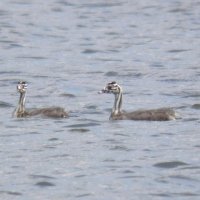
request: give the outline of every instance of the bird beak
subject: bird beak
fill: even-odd
[[[104,88],[98,92],[98,94],[107,93],[109,93],[109,90],[106,88]]]
[[[100,94],[104,93],[103,90],[101,90],[97,93]]]

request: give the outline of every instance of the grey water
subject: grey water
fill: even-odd
[[[50,0],[46,1],[34,0],[0,0],[0,7],[0,187],[0,199],[7,200],[13,199],[28,200],[50,200],[81,199],[101,200],[112,199],[116,200],[183,199],[200,199],[200,161],[199,157],[200,145],[200,0],[171,0],[167,1],[147,0],[136,1],[116,0],[76,0],[72,1],[64,0]],[[176,121],[162,122],[134,121],[109,121],[110,110],[114,100],[112,95],[106,94],[98,95],[98,91],[111,81],[117,81],[123,88],[124,93],[123,104],[123,109],[128,111],[164,107],[173,107],[182,117]],[[16,90],[16,85],[19,80],[24,80],[28,82],[28,87],[26,108],[36,108],[52,106],[61,106],[70,112],[70,117],[66,119],[28,118],[16,119],[11,116],[17,104],[19,96]]]

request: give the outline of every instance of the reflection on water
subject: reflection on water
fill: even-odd
[[[5,199],[17,198],[24,199],[111,199],[175,199],[179,198],[198,199],[200,195],[199,186],[199,133],[200,116],[199,111],[200,103],[199,82],[200,70],[199,66],[200,16],[198,0],[190,1],[129,1],[120,0],[107,2],[103,0],[85,1],[76,0],[72,2],[65,0],[51,0],[47,2],[18,0],[12,1],[2,0],[0,10],[0,47],[1,51],[0,58],[0,107],[1,111],[0,124],[1,130],[0,171],[1,175],[0,198]],[[174,107],[180,114],[182,119],[168,122],[110,121],[108,119],[113,100],[110,95],[97,95],[98,91],[107,83],[114,80],[123,86],[124,94],[123,109],[134,110],[145,108]],[[16,89],[16,83],[20,80],[26,80],[29,84],[27,96],[27,108],[43,107],[52,105],[64,107],[70,111],[71,117],[67,119],[44,119],[39,118],[17,119],[10,117],[18,101],[18,95]]]

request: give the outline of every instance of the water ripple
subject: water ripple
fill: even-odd
[[[169,178],[178,179],[179,180],[183,180],[196,181],[198,182],[199,180],[186,176],[182,175],[172,175],[170,176],[169,177]]]
[[[91,131],[89,129],[79,128],[73,128],[75,129],[70,129],[71,132],[79,132],[83,133]]]
[[[50,182],[44,181],[40,181],[42,182],[38,182],[34,185],[41,187],[51,187],[56,185]]]
[[[192,108],[195,109],[200,109],[200,104],[196,104],[192,105]]]
[[[102,52],[103,51],[92,49],[86,49],[81,53],[88,54],[93,54]]]
[[[19,192],[7,191],[0,191],[0,194],[6,194],[16,196],[21,196],[23,194]]]
[[[84,194],[76,195],[76,198],[81,198],[91,196],[93,194],[87,193]]]
[[[173,196],[176,197],[191,197],[200,196],[198,193],[187,192],[173,193],[165,192],[167,193],[155,193],[151,194],[152,196],[167,197],[172,198]]]
[[[39,56],[19,56],[16,58],[24,59],[28,59],[41,60],[47,59],[47,57]]]
[[[97,8],[112,7],[124,5],[121,3],[110,3],[106,2],[108,3],[96,3],[84,4],[83,7],[93,8]]]
[[[75,124],[66,126],[66,127],[71,128],[85,127],[98,126],[101,124],[97,123],[90,122],[90,123],[79,124]]]
[[[118,72],[114,71],[110,71],[106,73],[105,72],[105,76],[111,77],[114,76],[118,76],[119,75]]]
[[[31,175],[29,176],[33,179],[56,179],[54,177],[43,175]]]
[[[191,49],[174,49],[172,50],[167,51],[170,53],[180,53],[188,51],[191,51]]]
[[[189,164],[179,161],[172,161],[168,162],[162,162],[154,164],[155,167],[162,168],[176,168],[176,167],[188,165]]]
[[[0,101],[0,108],[3,108],[14,107],[12,104],[6,102]]]

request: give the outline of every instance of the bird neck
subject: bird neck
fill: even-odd
[[[15,116],[20,116],[24,114],[25,112],[25,105],[26,93],[24,92],[25,93],[20,93],[20,96],[17,108],[15,112]]]
[[[113,116],[114,115],[120,114],[121,113],[122,101],[122,90],[119,90],[121,91],[117,94],[115,94],[115,97],[114,106],[113,106],[111,115]]]

